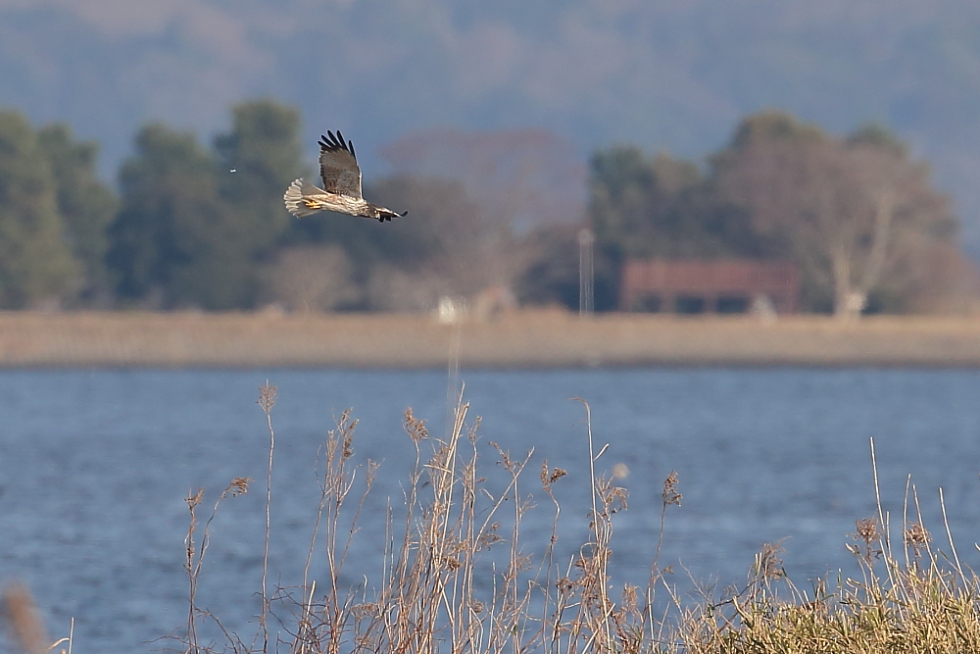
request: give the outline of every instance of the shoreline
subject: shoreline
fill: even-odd
[[[872,316],[846,324],[824,316],[789,316],[767,323],[753,317],[685,317],[643,314],[602,314],[587,318],[559,311],[517,311],[486,321],[467,320],[443,325],[427,314],[327,314],[90,312],[68,313],[0,312],[0,369],[33,368],[190,368],[323,367],[361,369],[444,369],[457,345],[461,368],[497,368],[682,367],[689,366],[750,367],[941,367],[980,368],[980,318]]]

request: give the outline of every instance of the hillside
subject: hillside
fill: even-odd
[[[466,130],[545,127],[576,143],[581,156],[617,140],[695,158],[721,146],[740,117],[763,106],[781,107],[838,133],[875,119],[889,126],[934,164],[938,184],[954,194],[964,221],[967,249],[980,254],[980,189],[974,182],[980,172],[980,5],[964,0],[924,3],[907,0],[829,0],[818,3],[790,3],[777,0],[610,2],[599,0],[476,3],[459,1],[297,0],[171,0],[142,4],[106,0],[0,0],[0,105],[22,109],[34,122],[67,120],[80,135],[103,144],[102,171],[112,177],[138,126],[154,118],[209,134],[225,126],[229,104],[245,98],[268,95],[300,107],[311,147],[317,132],[339,126],[355,137],[369,170],[380,170],[380,146],[421,129],[444,125]]]

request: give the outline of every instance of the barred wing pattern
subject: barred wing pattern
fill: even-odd
[[[319,162],[320,166],[320,173],[325,191],[358,199],[362,199],[361,173],[356,158],[352,142],[344,140],[343,136],[338,129],[336,136],[331,130],[319,140],[320,150]]]

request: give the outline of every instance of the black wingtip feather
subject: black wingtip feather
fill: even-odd
[[[347,150],[356,160],[356,156],[352,141],[348,140],[346,142],[342,134],[338,129],[335,135],[333,131],[328,130],[326,135],[322,135],[318,142],[322,150],[333,152],[339,150]]]

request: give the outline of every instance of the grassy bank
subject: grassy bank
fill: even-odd
[[[461,365],[471,367],[548,367],[604,365],[901,365],[980,366],[980,319],[908,317],[877,317],[846,324],[824,317],[788,317],[769,324],[749,317],[686,318],[632,314],[599,315],[589,319],[554,311],[512,313],[489,321],[467,321],[454,325],[441,324],[428,315],[321,315],[157,313],[0,313],[0,367],[59,366],[213,366],[236,367],[267,366],[307,366],[429,368],[445,366],[451,352],[459,351]]]

